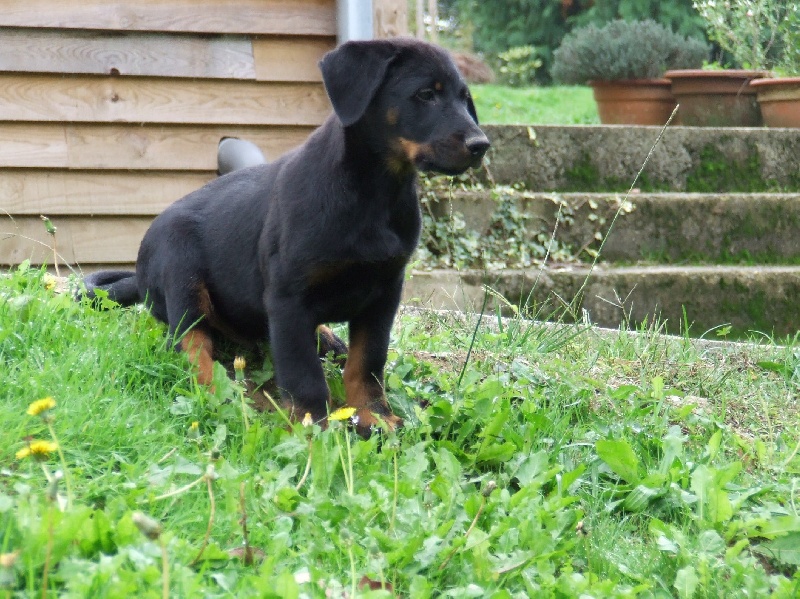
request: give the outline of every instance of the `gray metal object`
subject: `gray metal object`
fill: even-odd
[[[339,44],[353,40],[368,40],[373,39],[373,9],[371,0],[338,0],[337,5],[337,40]]]
[[[258,146],[249,141],[233,137],[225,137],[220,140],[218,147],[218,174],[223,175],[239,169],[266,163],[266,159]]]

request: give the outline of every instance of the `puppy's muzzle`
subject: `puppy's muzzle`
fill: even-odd
[[[491,145],[488,139],[485,135],[481,134],[470,137],[465,140],[465,146],[471,157],[471,166],[476,167],[480,165],[485,154]]]
[[[491,144],[485,135],[471,137],[465,141],[465,144],[472,157],[476,159],[482,159]]]

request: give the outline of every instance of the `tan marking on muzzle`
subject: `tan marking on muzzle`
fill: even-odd
[[[398,139],[401,149],[410,162],[415,162],[421,152],[425,149],[425,145],[400,137]]]
[[[397,124],[399,117],[399,111],[397,107],[391,107],[387,110],[386,117],[386,121],[389,125],[393,126]]]

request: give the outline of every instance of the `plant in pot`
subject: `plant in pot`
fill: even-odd
[[[679,116],[682,124],[704,126],[761,126],[764,111],[757,96],[759,85],[755,81],[771,77],[770,70],[778,66],[793,53],[792,44],[800,41],[796,32],[792,43],[789,34],[800,25],[798,20],[792,21],[788,18],[798,13],[798,6],[782,0],[750,0],[746,2],[734,2],[715,0],[694,1],[694,6],[705,21],[707,36],[730,56],[737,69],[708,69],[696,71],[672,71],[665,74],[673,83],[672,91],[681,105]]]
[[[709,48],[703,41],[682,37],[652,20],[636,21],[615,20],[601,27],[592,24],[575,30],[565,36],[560,46],[554,53],[551,74],[555,81],[566,84],[588,84],[592,86],[601,122],[608,124],[664,125],[677,104],[670,91],[670,82],[662,77],[667,69],[686,69],[700,67],[709,55]]]
[[[755,89],[764,124],[771,127],[800,127],[800,4],[785,5],[781,3],[765,2],[765,6],[755,4],[768,14],[766,21],[771,24],[768,42],[762,46],[766,66],[772,70],[773,76],[752,81],[750,86]]]

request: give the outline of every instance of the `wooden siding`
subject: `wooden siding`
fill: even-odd
[[[0,27],[12,27],[125,31],[153,31],[179,33],[231,34],[236,33],[267,35],[295,34],[334,36],[336,31],[335,3],[328,0],[130,0],[126,3],[103,0],[3,0],[0,12]]]
[[[153,217],[171,203],[215,177],[218,139],[230,135],[254,141],[271,160],[300,143],[331,112],[317,65],[323,54],[335,46],[335,0],[140,0],[136,2],[29,0],[5,0],[0,15],[0,264],[52,262],[51,239],[45,231],[39,215],[49,216],[57,228],[56,243],[63,264],[89,271],[101,265],[133,265],[141,238]]]

